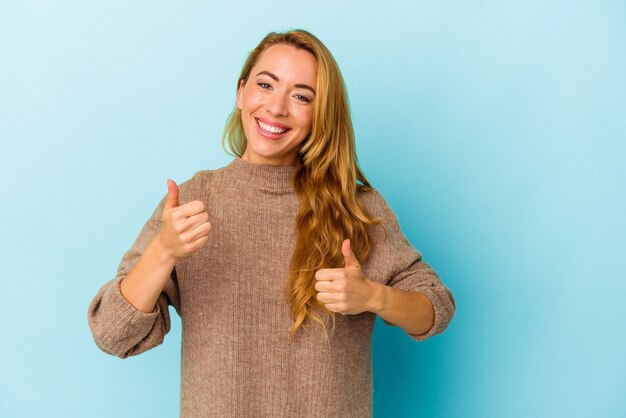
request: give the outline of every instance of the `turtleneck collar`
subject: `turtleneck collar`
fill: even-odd
[[[240,157],[235,157],[232,162],[225,167],[236,178],[245,182],[262,188],[275,190],[292,189],[292,178],[297,168],[296,166],[274,165],[254,163],[244,160]]]

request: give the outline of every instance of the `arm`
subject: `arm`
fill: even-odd
[[[373,290],[372,295],[373,300],[372,305],[373,307],[371,311],[376,314],[388,324],[398,326],[409,334],[413,334],[422,336],[434,327],[435,314],[433,305],[428,297],[424,293],[413,291],[406,291],[372,281]]]
[[[391,226],[391,234],[396,235],[396,240],[392,247],[395,255],[391,275],[384,285],[376,283],[380,286],[386,286],[377,294],[378,299],[374,303],[382,318],[386,323],[399,326],[413,339],[417,341],[422,341],[435,335],[442,333],[446,330],[456,311],[456,302],[452,293],[443,283],[438,275],[432,267],[422,260],[422,255],[408,241],[400,231],[394,215],[394,222]]]
[[[171,181],[168,185],[168,194],[165,200],[161,216],[161,225],[157,236],[152,241],[131,272],[120,282],[120,289],[125,298],[138,310],[147,313],[154,311],[155,304],[179,258],[190,256],[202,247],[208,241],[208,233],[211,227],[203,202],[197,200],[180,206],[178,200],[179,191],[175,182]]]
[[[131,249],[126,252],[119,266],[117,276],[102,287],[90,304],[88,312],[88,320],[97,346],[107,353],[124,358],[141,353],[162,343],[165,335],[170,331],[169,305],[173,305],[180,315],[180,302],[175,265],[179,258],[191,255],[207,242],[210,226],[203,202],[194,201],[178,206],[178,188],[173,181],[168,184],[168,194],[159,204],[143,228]],[[195,195],[203,188],[198,182],[199,176],[194,176],[191,180],[182,184],[181,189],[197,188],[188,194]]]
[[[165,335],[170,329],[170,321],[168,307],[171,303],[179,311],[178,287],[175,269],[154,261],[156,252],[151,245],[158,232],[164,199],[163,199],[144,226],[131,248],[124,254],[117,271],[115,278],[104,284],[90,303],[88,310],[88,322],[96,345],[104,352],[123,358],[139,354],[162,343]],[[121,283],[128,277],[131,284],[133,280],[140,281],[148,269],[156,267],[161,273],[153,273],[148,280],[154,288],[152,295],[157,294],[157,303],[152,303],[152,309],[144,309],[152,302],[145,300],[133,299],[133,304],[122,294]],[[139,287],[131,288],[129,296],[135,291],[139,291]]]
[[[456,307],[454,297],[448,288],[443,284],[434,270],[422,260],[421,254],[410,244],[400,230],[395,216],[382,197],[377,192],[370,196],[370,203],[378,213],[382,211],[387,223],[384,226],[385,234],[377,234],[376,243],[370,254],[368,262],[378,267],[376,275],[381,278],[380,282],[367,278],[361,264],[352,251],[350,239],[343,240],[342,248],[345,264],[344,268],[326,268],[317,270],[315,274],[316,299],[331,311],[343,314],[355,315],[367,311],[378,314],[386,323],[401,326],[413,340],[422,341],[444,331],[454,315]]]
[[[399,260],[414,260],[407,268],[403,267],[384,284],[367,278],[361,265],[352,251],[350,240],[344,240],[342,250],[345,260],[345,267],[339,268],[320,269],[315,273],[317,298],[329,310],[343,314],[357,314],[368,311],[378,314],[388,324],[401,326],[414,340],[421,341],[444,331],[454,314],[455,302],[451,292],[442,284],[434,270],[421,260],[421,255],[411,247],[400,253]],[[404,261],[400,261],[400,266],[404,266]]]
[[[383,238],[379,238],[377,261],[388,267],[381,271],[380,280],[372,281],[372,311],[380,316],[387,324],[400,326],[413,340],[422,341],[446,330],[456,311],[456,302],[452,293],[444,284],[434,269],[422,259],[422,254],[412,246],[402,232],[395,214],[379,192],[375,191],[370,197],[370,203],[375,212],[385,219]]]
[[[160,241],[157,236],[149,245],[131,272],[121,280],[120,286],[120,290],[125,299],[136,309],[141,312],[150,313],[154,311],[158,298],[171,274],[176,264],[176,259],[167,252]]]

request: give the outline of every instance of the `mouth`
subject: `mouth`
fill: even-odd
[[[257,127],[257,131],[263,136],[270,139],[278,139],[285,135],[288,131],[292,130],[290,128],[284,125],[274,122],[269,121],[264,119],[255,118],[256,123]]]

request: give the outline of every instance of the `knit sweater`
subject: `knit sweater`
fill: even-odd
[[[219,169],[199,171],[179,186],[179,201],[181,205],[194,200],[203,200],[212,226],[207,244],[192,255],[178,260],[152,312],[147,313],[136,310],[120,292],[120,282],[131,270],[159,230],[165,197],[161,200],[130,249],[124,254],[115,277],[101,287],[88,308],[88,320],[96,345],[105,352],[123,358],[136,355],[161,344],[170,329],[169,304],[174,307],[182,322],[180,417],[372,417],[372,399],[371,337],[376,315],[370,312],[353,315],[336,314],[335,330],[327,344],[321,325],[313,322],[304,330],[300,328],[294,341],[288,336],[292,321],[284,292],[290,259],[295,243],[295,219],[300,201],[290,182],[296,167],[254,164],[237,157],[228,166]],[[419,342],[444,331],[455,313],[455,301],[450,291],[402,233],[393,212],[376,189],[358,194],[369,213],[387,219],[383,225],[368,227],[373,246],[367,258],[360,261],[366,278],[400,289],[421,292],[429,298],[434,308],[434,327],[424,335],[407,335]]]

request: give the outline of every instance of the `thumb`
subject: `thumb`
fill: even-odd
[[[178,188],[176,184],[173,180],[167,180],[168,190],[168,194],[165,203],[164,209],[168,209],[176,207],[179,205],[178,200],[179,192]]]
[[[342,252],[346,263],[345,267],[348,268],[348,267],[355,268],[360,268],[360,264],[352,251],[351,247],[351,243],[349,239],[343,240],[342,248]]]

